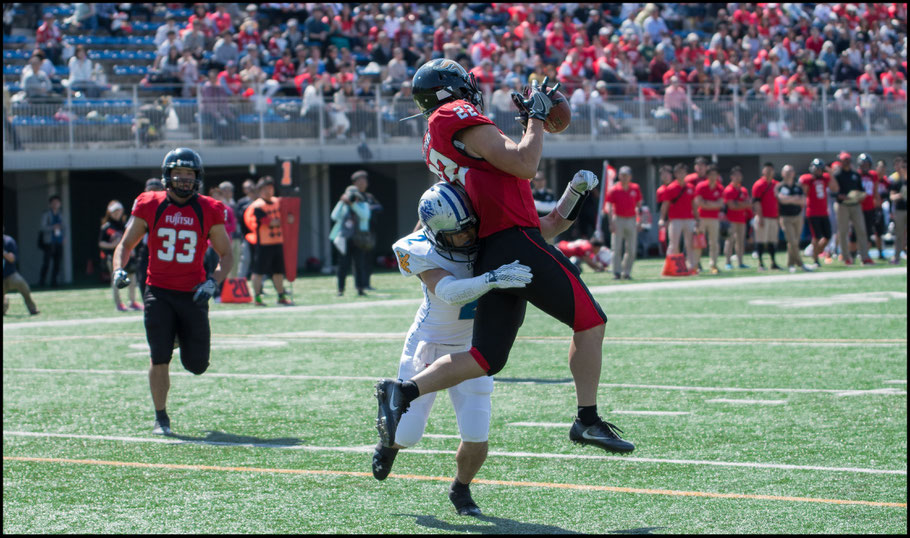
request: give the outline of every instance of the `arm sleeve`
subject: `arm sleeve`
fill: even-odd
[[[452,305],[461,305],[466,304],[478,298],[491,289],[490,285],[487,281],[487,272],[477,277],[462,279],[457,279],[453,276],[447,276],[441,279],[436,285],[434,294],[445,302]]]

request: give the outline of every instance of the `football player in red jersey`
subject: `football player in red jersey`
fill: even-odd
[[[231,241],[225,230],[226,208],[221,202],[200,194],[204,172],[201,156],[190,148],[178,148],[166,154],[162,166],[162,180],[166,191],[143,192],[135,201],[123,238],[115,249],[113,263],[115,284],[121,288],[129,284],[124,267],[132,250],[148,231],[149,257],[144,305],[144,320],[151,358],[149,381],[156,416],[153,434],[171,435],[170,421],[166,411],[166,401],[170,383],[168,370],[176,338],[179,338],[181,363],[189,371],[199,376],[208,368],[210,353],[210,330],[208,318],[208,300],[213,296],[232,265]],[[208,277],[203,265],[207,239],[221,258],[220,268]]]
[[[478,299],[471,350],[444,356],[408,381],[380,380],[375,387],[379,406],[377,425],[383,445],[393,446],[400,416],[418,396],[447,388],[467,379],[498,373],[504,366],[529,302],[573,329],[574,333],[569,350],[569,364],[575,383],[579,414],[568,433],[571,440],[617,452],[631,452],[635,445],[621,439],[616,428],[597,415],[596,400],[601,367],[604,326],[607,318],[582,281],[577,267],[546,240],[569,228],[577,216],[588,191],[597,185],[597,177],[587,170],[576,173],[550,216],[538,218],[529,181],[536,174],[541,156],[544,123],[553,104],[551,98],[558,86],[548,90],[546,78],[541,86],[533,85],[527,98],[512,94],[526,128],[520,143],[513,142],[483,114],[483,98],[472,76],[454,60],[438,59],[426,63],[415,73],[412,84],[414,101],[429,123],[422,146],[428,168],[443,180],[464,186],[479,218],[479,254],[473,270],[476,276],[516,259],[533,270],[534,278],[526,287],[491,292]]]
[[[832,237],[832,228],[829,216],[828,203],[828,192],[839,193],[837,181],[832,181],[828,167],[822,159],[816,158],[810,164],[808,173],[800,176],[799,181],[806,193],[807,198],[806,215],[810,229],[814,261],[817,266],[821,265],[820,257],[825,250]]]

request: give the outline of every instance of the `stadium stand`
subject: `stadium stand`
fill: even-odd
[[[53,84],[49,95],[30,96],[25,81],[32,68],[27,63],[48,37],[36,15],[18,4],[5,4],[4,47],[4,101],[12,126],[51,125],[93,117],[70,146],[106,140],[105,125],[118,126],[163,95],[190,100],[168,104],[182,125],[205,136],[208,128],[198,124],[199,94],[209,69],[225,70],[225,62],[236,62],[239,73],[218,75],[241,126],[261,124],[262,129],[242,129],[248,138],[339,138],[413,136],[415,128],[397,125],[397,119],[417,112],[403,84],[425,60],[443,57],[457,60],[474,73],[483,89],[489,114],[495,119],[512,116],[507,93],[548,76],[561,82],[576,119],[562,137],[758,137],[769,138],[906,131],[906,4],[814,4],[416,4],[384,11],[381,4],[266,4],[255,10],[241,4],[93,4],[94,31],[76,19],[74,4],[42,4],[38,13],[52,16],[64,44],[60,63],[42,63]],[[76,45],[84,45],[94,66],[93,77],[108,100],[89,100],[63,83],[70,73],[66,64]],[[173,17],[180,58],[173,66],[161,59],[167,46],[165,22]],[[25,147],[52,147],[55,143],[18,134]],[[180,77],[180,85],[154,83],[170,74]],[[502,126],[510,135],[519,133],[512,124]],[[291,62],[281,60],[284,49],[291,50]],[[122,100],[130,102],[130,111],[123,112]]]

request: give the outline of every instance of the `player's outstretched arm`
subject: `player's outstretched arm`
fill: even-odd
[[[524,179],[532,179],[537,172],[542,152],[542,144],[544,132],[543,121],[531,118],[528,123],[528,128],[518,145],[492,125],[488,124],[471,126],[458,132],[456,136],[464,145],[468,154],[477,157],[481,157],[503,172]]]
[[[589,192],[598,186],[599,181],[595,173],[585,170],[579,170],[572,178],[556,205],[555,209],[541,219],[541,234],[545,240],[550,240],[566,230],[573,224],[579,213]]]
[[[219,268],[212,274],[217,283],[223,282],[226,276],[230,271],[233,264],[233,257],[231,247],[231,241],[223,224],[216,224],[211,227],[209,234],[209,238],[214,249],[220,257],[220,261]]]
[[[532,280],[532,273],[530,268],[516,261],[473,278],[457,279],[450,273],[442,269],[431,269],[423,272],[418,275],[425,284],[428,290],[448,304],[457,305],[464,305],[480,297],[492,289],[499,289],[524,287]]]

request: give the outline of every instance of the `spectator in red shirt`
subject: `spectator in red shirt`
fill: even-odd
[[[807,49],[811,50],[815,53],[816,57],[820,54],[825,40],[823,36],[821,36],[818,27],[812,26],[810,29],[810,36],[806,40],[805,45]]]
[[[883,91],[883,97],[888,98],[892,94],[896,100],[906,101],[906,91],[902,89],[901,86],[905,79],[904,74],[897,69],[897,62],[891,58],[888,69],[880,75],[880,80]]]
[[[724,208],[723,194],[724,188],[720,179],[720,175],[716,165],[706,166],[707,179],[698,182],[695,188],[695,204],[698,208],[699,220],[699,231],[705,233],[711,262],[710,271],[712,275],[720,272],[717,264],[720,248],[719,239],[720,225],[719,227],[720,209]]]
[[[226,64],[225,69],[218,74],[217,82],[229,95],[237,96],[243,91],[243,82],[238,72],[237,65],[231,61]]]
[[[749,192],[747,188],[742,185],[743,174],[740,166],[734,166],[730,172],[731,183],[725,188],[723,198],[727,208],[726,215],[730,225],[730,236],[726,240],[724,249],[726,257],[726,269],[732,270],[732,255],[735,246],[739,269],[746,269],[750,267],[744,264],[745,242],[751,204]]]
[[[565,89],[563,91],[565,95],[570,95],[576,89],[580,87],[587,74],[578,52],[573,50],[566,58],[559,67],[557,79]]]
[[[620,181],[614,184],[607,193],[605,200],[609,204],[611,243],[615,259],[614,266],[614,280],[624,279],[631,280],[630,273],[635,260],[637,247],[637,235],[640,228],[640,210],[642,202],[642,195],[638,185],[631,182],[633,172],[629,166],[622,166],[619,171],[618,176]]]
[[[707,170],[708,172],[708,159],[702,156],[698,156],[694,162],[694,172],[686,175],[685,179],[686,183],[696,187],[700,183],[708,179]]]
[[[258,47],[261,43],[261,39],[256,22],[248,19],[241,24],[240,30],[235,37],[235,40],[240,50],[245,50],[248,44],[254,44]]]
[[[272,79],[278,82],[282,85],[281,92],[285,91],[284,85],[295,78],[296,70],[290,49],[286,48],[282,53],[281,57],[276,61],[273,72]],[[294,95],[294,93],[285,93],[285,95]]]
[[[216,33],[220,35],[227,30],[233,33],[233,26],[230,14],[226,10],[226,6],[222,3],[218,3],[216,6],[216,11],[208,15],[208,17],[214,25]]]
[[[193,9],[194,13],[189,17],[187,26],[190,28],[194,27],[195,23],[199,23],[199,29],[205,36],[207,41],[214,39],[215,33],[215,24],[212,18],[207,14],[205,4],[195,4]]]
[[[664,205],[666,187],[673,181],[673,176],[672,167],[668,165],[662,165],[659,170],[659,179],[661,184],[656,190],[656,195],[655,199],[658,209],[658,239],[661,251],[661,255],[665,255],[668,237],[667,228],[667,216],[666,212],[667,206]]]
[[[693,204],[695,196],[694,187],[685,181],[687,169],[686,164],[678,163],[673,168],[674,180],[668,184],[664,191],[664,199],[661,210],[668,217],[670,242],[667,251],[668,255],[679,253],[680,236],[682,237],[687,255],[688,268],[691,272],[697,268],[697,259],[695,259],[692,241],[695,225],[695,218],[693,208]]]
[[[568,47],[567,46],[566,38],[562,22],[557,21],[553,26],[552,30],[545,32],[545,48],[544,57],[550,61],[558,61],[564,57]]]
[[[36,32],[36,46],[42,50],[50,61],[54,64],[60,64],[63,46],[63,39],[62,32],[56,23],[56,19],[52,13],[44,13],[44,21],[38,28]]]
[[[652,83],[663,83],[665,74],[671,70],[665,59],[664,51],[665,47],[664,43],[659,43],[655,49],[655,54],[649,64],[649,76],[648,81]]]
[[[756,216],[756,242],[758,253],[759,271],[766,270],[763,261],[763,254],[767,250],[770,256],[771,269],[783,270],[776,262],[775,257],[779,231],[779,211],[777,198],[775,194],[775,189],[779,182],[773,178],[775,171],[773,163],[767,162],[762,167],[762,177],[752,186],[753,209]]]

